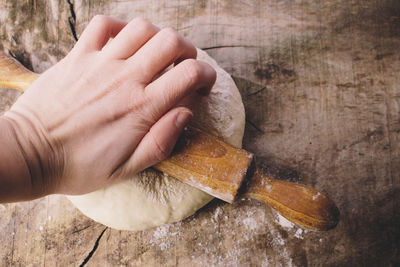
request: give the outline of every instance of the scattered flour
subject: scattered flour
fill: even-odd
[[[281,226],[285,228],[292,229],[295,225],[291,222],[289,221],[284,217],[278,213],[276,211],[277,217],[277,221],[275,221],[281,225]]]
[[[163,225],[156,228],[151,239],[150,238],[150,243],[152,246],[156,246],[160,247],[161,250],[164,251],[168,249],[172,246],[173,246],[173,242],[174,238],[170,238],[177,235],[181,235],[179,231],[171,231],[172,229],[170,228],[173,228],[171,224],[165,224],[167,225]]]
[[[290,252],[288,251],[285,240],[282,236],[280,232],[276,230],[276,226],[275,226],[267,220],[264,222],[266,223],[268,227],[270,232],[274,238],[270,241],[269,242],[273,250],[280,254],[281,257],[285,260],[285,264],[274,265],[274,266],[296,267],[296,265],[294,265],[292,257]],[[290,228],[293,227],[293,224],[289,222],[291,224]],[[272,260],[273,263],[276,260]],[[269,266],[267,265],[262,265],[265,266]],[[287,221],[286,218],[285,221]]]
[[[297,227],[295,224],[289,221],[284,217],[278,213],[276,211],[276,222],[287,230],[288,230],[292,232],[295,230],[295,232],[291,234],[295,235],[293,236],[299,239],[304,239],[304,236],[302,236],[308,232],[308,230]],[[290,230],[294,230],[292,231]]]
[[[304,231],[302,230],[304,229],[298,228],[295,233],[294,236],[299,239],[304,239],[303,234]]]
[[[150,242],[152,245],[159,246],[162,251],[163,251],[169,248],[170,246],[170,242],[169,244],[167,236],[168,237],[170,225],[168,223],[167,225],[163,225],[159,227],[155,230]]]
[[[255,219],[251,217],[250,217],[243,219],[243,225],[248,229],[252,231],[256,229],[257,227],[257,223]]]
[[[316,195],[313,195],[312,200],[316,200],[321,194],[319,191]]]
[[[219,215],[223,213],[222,209],[219,207],[216,208],[213,218],[212,219],[215,223],[218,219]]]

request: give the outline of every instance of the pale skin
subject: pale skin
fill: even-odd
[[[28,200],[52,194],[84,194],[106,186],[128,177],[165,159],[171,152],[181,132],[193,116],[192,111],[186,106],[179,106],[182,101],[195,102],[197,98],[208,94],[216,79],[216,74],[213,68],[206,63],[196,60],[196,49],[190,42],[171,29],[160,29],[143,19],[135,19],[128,23],[114,18],[103,16],[96,16],[89,24],[72,50],[65,58],[44,73],[33,84],[0,119],[0,202],[8,202]],[[163,72],[172,63],[172,68]],[[114,38],[106,46],[110,38]]]

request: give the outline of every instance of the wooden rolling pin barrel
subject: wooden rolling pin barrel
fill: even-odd
[[[234,148],[215,137],[192,127],[187,127],[178,141],[171,156],[153,167],[205,192],[230,203],[239,198],[251,198],[262,202],[273,208],[290,221],[304,228],[312,230],[328,230],[334,228],[339,220],[339,211],[335,204],[323,193],[307,186],[299,184],[272,179],[256,168],[255,160],[253,154],[242,149]],[[40,75],[28,70],[13,58],[4,53],[0,53],[0,86],[23,91],[29,87]]]

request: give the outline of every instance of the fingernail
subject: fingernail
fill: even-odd
[[[186,125],[193,116],[193,113],[189,111],[181,111],[177,116],[175,122],[176,127],[178,128],[182,128],[186,126]]]

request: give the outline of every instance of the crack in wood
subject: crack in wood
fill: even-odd
[[[33,10],[34,11],[36,11],[37,5],[37,0],[33,0],[31,1],[32,5],[31,3]]]
[[[72,232],[72,234],[75,234],[87,229],[93,225],[90,225],[92,224],[88,225],[80,229],[78,229]]]
[[[351,144],[347,145],[346,145],[341,149],[345,150],[350,148],[361,143],[369,141],[371,138],[375,138],[378,136],[382,136],[384,133],[382,128],[378,128],[378,129],[367,133],[365,136],[352,142]]]
[[[94,245],[92,249],[84,260],[79,266],[82,267],[86,265],[93,255],[97,249],[100,241],[105,232],[108,228],[109,227],[105,227],[96,240]]]
[[[259,48],[259,46],[247,45],[217,45],[219,46],[204,47],[200,49],[205,50],[218,49],[223,48]]]
[[[264,87],[254,92],[248,94],[247,96],[252,96],[257,94],[265,90],[266,88],[267,90],[267,86],[264,86]]]
[[[14,253],[15,237],[16,227],[15,223],[15,219],[14,219],[13,223],[13,227],[12,242],[11,258],[11,262],[9,263],[14,263]],[[13,215],[15,214],[16,210],[16,206],[14,206],[14,208]],[[15,218],[16,216],[12,216]]]
[[[68,17],[68,21],[70,26],[71,32],[75,41],[78,41],[78,38],[76,32],[76,15],[74,9],[74,4],[70,1],[72,0],[67,0],[68,6],[69,4],[70,14],[72,14]]]
[[[254,123],[248,119],[246,119],[246,122],[249,124],[258,131],[263,134],[264,134],[264,131]]]

